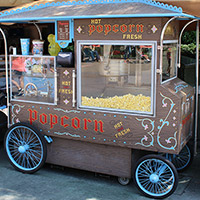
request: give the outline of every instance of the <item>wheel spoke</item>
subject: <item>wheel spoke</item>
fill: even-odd
[[[157,183],[160,189],[160,191],[165,191],[165,189],[162,185],[161,182],[159,182]]]
[[[25,154],[22,155],[22,159],[21,166],[25,168],[26,168],[25,159]]]
[[[27,144],[30,139],[30,137],[34,137],[33,136],[29,130],[27,130],[27,135],[26,142]]]
[[[22,138],[20,129],[17,129],[15,130],[18,135],[20,139],[20,141],[23,141],[23,138]]]
[[[140,178],[145,177],[149,178],[149,174],[139,173],[138,172],[138,177],[142,177]]]
[[[141,180],[140,178],[140,182],[143,186],[144,183],[150,182],[149,179],[145,179]]]
[[[32,157],[30,158],[35,158],[35,160],[40,161],[40,158],[42,158],[35,155],[35,154],[31,152],[26,152]]]
[[[163,164],[157,171],[159,175],[160,176],[166,172],[166,170],[168,170],[166,165]]]
[[[140,170],[138,174],[140,175],[140,173],[143,177],[143,173],[144,174],[149,177],[149,173],[143,169],[144,170]]]
[[[25,158],[26,158],[27,166],[27,168],[31,168],[31,165],[28,158],[28,154]]]
[[[19,156],[16,160],[16,161],[19,165],[19,162],[22,156],[22,154],[19,154]]]
[[[143,185],[144,188],[148,188],[146,187],[152,183],[149,181],[144,184]]]
[[[13,131],[11,136],[10,134],[10,138],[15,139],[19,144],[20,141],[17,137],[15,133]]]
[[[30,159],[30,161],[31,161],[33,166],[36,166],[37,164],[35,161],[35,159],[33,159],[33,155],[28,152],[27,153],[27,154]]]
[[[16,152],[14,157],[12,158],[16,159],[18,156],[18,159],[21,154],[18,152]]]
[[[155,193],[160,193],[160,191],[158,185],[159,184],[155,184]]]
[[[146,189],[151,192],[151,189],[153,184],[154,183],[150,182],[148,187]]]
[[[145,169],[149,171],[150,173],[154,173],[153,172],[152,168],[149,162],[146,163],[148,164],[144,164]]]
[[[22,136],[22,140],[25,142],[25,129],[21,129]]]
[[[30,152],[33,153],[40,155],[42,154],[42,151],[40,150],[29,149]]]
[[[34,141],[36,142],[29,144],[30,149],[31,148],[40,147],[41,145],[38,141]],[[37,142],[39,143],[36,143]]]
[[[10,146],[17,146],[18,148],[19,144],[20,143],[18,143],[14,140],[11,138],[10,141],[11,142],[15,144],[16,145],[10,144],[8,145]]]
[[[27,140],[27,144],[33,143],[31,142],[34,141],[36,139],[37,140],[36,136],[34,134],[29,140],[28,142]]]

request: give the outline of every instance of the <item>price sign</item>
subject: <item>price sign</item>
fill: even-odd
[[[57,21],[57,41],[69,41],[70,39],[70,24],[69,20],[64,20],[66,21]]]
[[[62,48],[66,48],[71,41],[72,43],[72,40],[74,36],[74,31],[73,33],[74,28],[73,25],[73,21],[70,19],[66,20],[61,20],[55,21],[55,31],[56,41],[59,45]]]

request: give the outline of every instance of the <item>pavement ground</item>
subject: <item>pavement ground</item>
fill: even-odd
[[[24,174],[15,170],[10,164],[6,156],[2,143],[0,143],[0,200],[148,200],[149,198],[144,197],[137,189],[133,182],[126,186],[123,186],[119,184],[116,177],[101,175],[86,171],[49,165],[47,164],[40,170],[34,174]],[[192,166],[184,172],[179,174],[179,184],[174,194],[167,198],[170,200],[200,200],[200,152],[194,159]]]

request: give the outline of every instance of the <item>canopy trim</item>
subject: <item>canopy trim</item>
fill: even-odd
[[[74,1],[76,0],[71,1],[67,0],[69,1],[58,2],[54,2],[50,3],[51,2],[46,3],[42,3],[42,1],[38,1],[38,4],[35,4],[34,2],[33,6],[24,7],[27,5],[25,4],[23,7],[16,7],[16,9],[9,10],[1,12],[0,13],[0,17],[2,17],[10,15],[17,14],[30,11],[36,10],[48,7],[53,7],[65,5],[82,5],[99,4],[124,3],[141,3],[164,9],[178,13],[182,13],[182,8],[154,1],[155,0],[86,0]],[[28,5],[30,5],[31,4],[27,4]],[[46,2],[45,0],[44,2]]]

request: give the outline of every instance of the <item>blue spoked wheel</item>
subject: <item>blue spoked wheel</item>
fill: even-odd
[[[40,169],[44,164],[46,160],[47,152],[46,144],[44,139],[42,135],[35,129],[31,126],[27,124],[23,123],[17,123],[10,127],[7,132],[5,136],[5,142],[4,142],[7,155],[11,163],[17,170],[22,172],[25,173],[33,173]]]
[[[178,172],[181,172],[187,169],[192,163],[194,156],[193,150],[191,146],[188,144],[186,144],[183,148],[178,155],[172,154],[165,154],[165,157],[173,163],[176,168]]]
[[[139,190],[145,195],[151,198],[165,198],[172,194],[175,190],[178,184],[178,174],[176,169],[172,163],[168,160],[161,156],[157,155],[147,155],[138,160],[138,161],[135,168],[134,175],[134,180]]]

